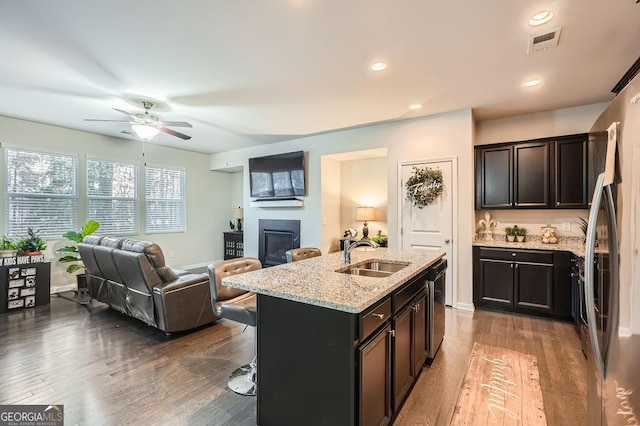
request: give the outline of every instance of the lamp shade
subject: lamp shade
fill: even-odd
[[[233,218],[236,219],[242,219],[243,217],[243,208],[239,207],[237,208],[233,208],[232,210]]]
[[[143,140],[149,140],[156,136],[159,132],[159,129],[148,125],[140,124],[135,124],[131,126],[133,131]]]
[[[357,207],[356,214],[356,220],[359,221],[372,221],[376,220],[375,209],[372,207]]]

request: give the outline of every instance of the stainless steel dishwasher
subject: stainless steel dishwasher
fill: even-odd
[[[433,359],[441,344],[445,333],[445,284],[446,278],[447,260],[443,258],[430,267],[427,272],[427,279],[429,331],[428,339],[429,351],[428,358]]]

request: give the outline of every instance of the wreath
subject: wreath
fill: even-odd
[[[444,189],[442,169],[432,169],[428,167],[424,168],[420,168],[413,166],[413,173],[405,183],[407,200],[413,203],[415,207],[422,208],[433,203],[436,199],[442,195]]]

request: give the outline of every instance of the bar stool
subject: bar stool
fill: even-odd
[[[219,317],[251,326],[255,328],[257,324],[257,314],[255,302],[250,306],[233,303],[221,303],[217,300],[220,291],[233,291],[243,293],[244,291],[227,287],[222,284],[222,278],[246,272],[257,270],[262,268],[261,262],[257,259],[248,257],[228,260],[207,267],[208,271],[211,293],[211,301],[214,314]],[[253,396],[257,393],[256,375],[257,371],[257,351],[256,347],[257,339],[257,332],[254,337],[254,357],[251,363],[242,366],[232,372],[228,382],[229,388],[234,392],[242,395]]]
[[[286,255],[287,263],[298,261],[314,257],[321,256],[321,252],[319,249],[311,247],[306,247],[302,248],[299,248],[287,250],[285,254]]]

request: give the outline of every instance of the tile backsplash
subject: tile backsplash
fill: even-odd
[[[576,209],[522,210],[510,209],[508,210],[489,210],[492,219],[498,221],[498,226],[493,230],[495,235],[499,234],[504,235],[506,227],[512,227],[516,225],[527,229],[527,234],[533,236],[539,236],[542,227],[549,225],[556,227],[557,231],[559,237],[583,237],[583,234],[578,223],[578,218],[581,217],[587,219],[589,211],[582,209]],[[477,210],[475,213],[475,228],[476,233],[485,229],[477,223],[484,218],[486,210]]]

